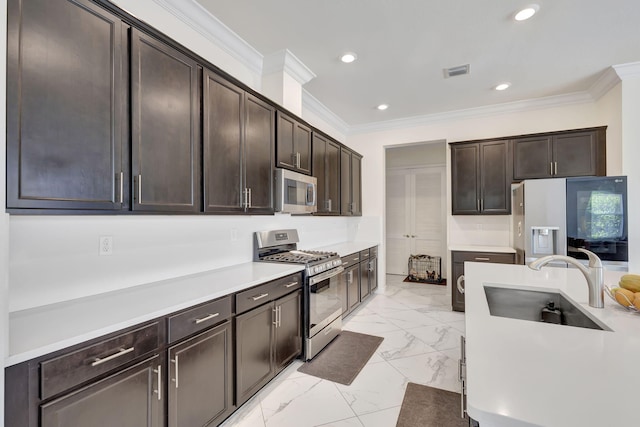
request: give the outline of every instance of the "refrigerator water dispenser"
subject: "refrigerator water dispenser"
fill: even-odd
[[[558,249],[559,246],[558,241],[559,227],[541,226],[534,226],[530,228],[532,233],[531,240],[532,245],[531,250],[532,255],[539,255],[543,256],[546,255],[559,254]]]

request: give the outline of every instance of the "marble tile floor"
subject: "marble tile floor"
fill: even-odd
[[[464,334],[464,314],[450,311],[450,298],[444,286],[402,282],[403,276],[387,275],[385,291],[379,290],[345,319],[343,329],[384,337],[384,341],[351,385],[345,386],[301,373],[296,371],[303,361],[296,360],[223,423],[223,427],[329,427],[395,427],[407,382],[413,382],[453,391],[459,391],[457,362],[460,352],[460,336]]]

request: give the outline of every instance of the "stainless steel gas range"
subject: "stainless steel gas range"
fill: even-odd
[[[296,229],[260,231],[255,233],[254,250],[254,260],[265,262],[281,262],[305,265],[304,275],[303,310],[304,356],[306,360],[312,359],[330,342],[339,335],[342,329],[342,297],[338,289],[338,276],[344,269],[341,265],[341,257],[335,252],[308,251],[298,250],[299,237]]]

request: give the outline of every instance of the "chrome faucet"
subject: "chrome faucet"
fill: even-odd
[[[575,249],[586,254],[589,259],[589,268],[585,267],[581,262],[574,258],[562,255],[551,255],[542,257],[528,264],[530,268],[539,271],[545,265],[553,261],[561,261],[566,262],[575,266],[580,270],[585,277],[589,290],[589,306],[596,308],[604,308],[604,282],[603,267],[601,261],[597,255],[590,251],[580,248]]]

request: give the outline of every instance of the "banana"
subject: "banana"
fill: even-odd
[[[633,292],[640,292],[640,275],[634,274],[626,274],[621,277],[619,284],[622,288],[629,290]]]

